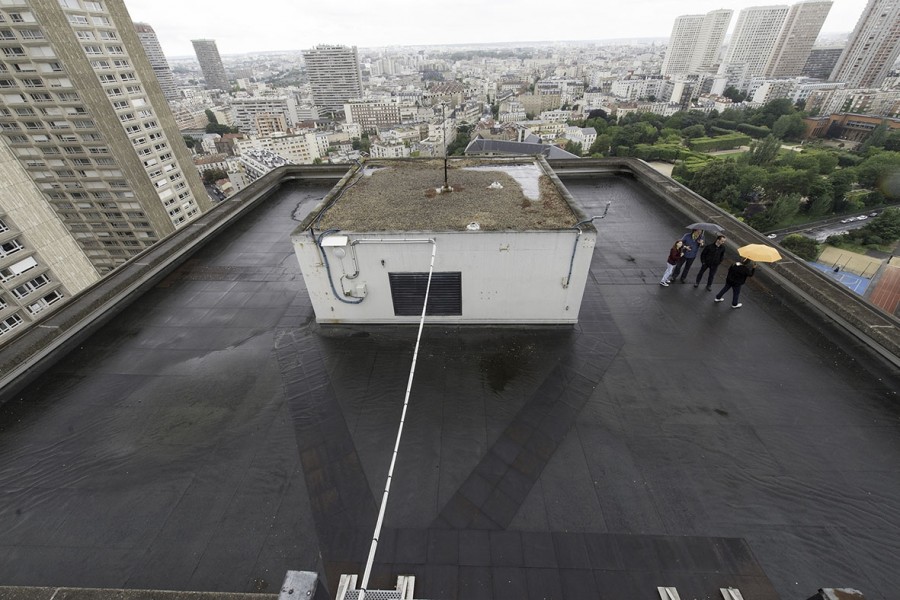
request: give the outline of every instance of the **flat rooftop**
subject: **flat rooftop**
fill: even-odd
[[[890,600],[900,588],[900,381],[897,374],[833,324],[757,277],[744,288],[740,311],[712,302],[710,292],[688,285],[658,286],[668,248],[689,222],[629,177],[565,177],[566,189],[593,215],[612,202],[607,219],[595,221],[599,236],[578,326],[568,328],[425,327],[373,582],[391,588],[397,574],[415,574],[420,598],[655,598],[658,585],[677,586],[682,598],[714,598],[723,586],[737,586],[748,600],[808,598],[820,587],[857,587],[870,600]],[[277,591],[287,570],[314,570],[333,594],[339,573],[362,572],[389,464],[416,337],[415,327],[317,328],[289,234],[333,186],[286,184],[0,409],[0,584],[224,591]]]
[[[579,220],[552,178],[546,164],[529,159],[452,159],[448,161],[448,186],[454,191],[439,193],[444,185],[444,160],[415,160],[367,161],[357,174],[345,181],[333,192],[335,200],[326,210],[317,224],[317,230],[332,229],[361,232],[372,231],[463,231],[473,221],[483,230],[555,230],[572,227]]]

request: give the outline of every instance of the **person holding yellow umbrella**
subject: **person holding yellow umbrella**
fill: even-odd
[[[742,260],[729,267],[725,285],[716,295],[714,302],[722,302],[724,294],[730,289],[732,290],[732,309],[738,309],[743,305],[739,301],[741,288],[748,278],[753,276],[755,272],[755,261],[764,262],[774,262],[782,258],[776,249],[760,244],[751,244],[737,249]]]

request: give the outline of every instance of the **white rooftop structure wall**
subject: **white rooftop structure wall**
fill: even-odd
[[[437,246],[434,272],[461,272],[462,315],[456,316],[427,316],[426,322],[469,324],[571,324],[577,322],[597,234],[589,225],[576,242],[576,230],[532,231],[505,231],[337,233],[349,237],[350,244],[340,248],[324,248],[335,289],[340,293],[345,290],[355,294],[365,285],[364,299],[359,304],[348,304],[335,298],[321,254],[308,231],[293,233],[292,240],[318,323],[416,323],[421,316],[395,316],[388,273],[428,273],[432,248],[430,243],[413,241],[433,239]],[[363,239],[391,239],[393,243],[351,243]],[[357,270],[352,257],[355,253],[359,271],[357,278],[346,279]],[[359,299],[344,295],[345,300],[355,301]],[[571,263],[571,277],[566,287]]]

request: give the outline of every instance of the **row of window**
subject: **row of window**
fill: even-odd
[[[59,4],[63,9],[76,10],[80,10],[78,9],[94,12],[104,12],[104,8],[101,2],[93,0],[59,0]]]
[[[50,103],[54,102],[54,94],[43,92],[26,94],[20,93],[4,93],[0,95],[6,104]],[[55,97],[60,102],[76,102],[80,101],[79,95],[75,92],[56,92]]]

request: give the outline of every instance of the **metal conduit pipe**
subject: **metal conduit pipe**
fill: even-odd
[[[607,202],[603,215],[597,216],[593,216],[586,220],[581,221],[570,227],[578,232],[577,233],[574,244],[572,254],[570,258],[570,263],[566,281],[563,287],[568,288],[571,278],[574,262],[575,255],[577,250],[578,242],[582,233],[580,226],[591,223],[596,219],[606,218],[611,202]]]
[[[318,248],[322,257],[326,270],[328,280],[335,298],[344,303],[351,304],[359,304],[366,298],[356,298],[352,300],[348,300],[342,297],[344,295],[338,293],[333,281],[329,262],[328,261],[327,255],[322,246],[322,240],[328,235],[339,232],[339,229],[330,229],[321,233],[316,241],[316,245]]]
[[[435,243],[434,238],[404,238],[400,239],[388,238],[360,238],[350,242],[351,253],[351,258],[353,262],[355,270],[352,274],[345,274],[343,277],[347,279],[355,279],[360,274],[359,266],[355,248],[356,244],[375,243],[393,244],[400,243]]]

